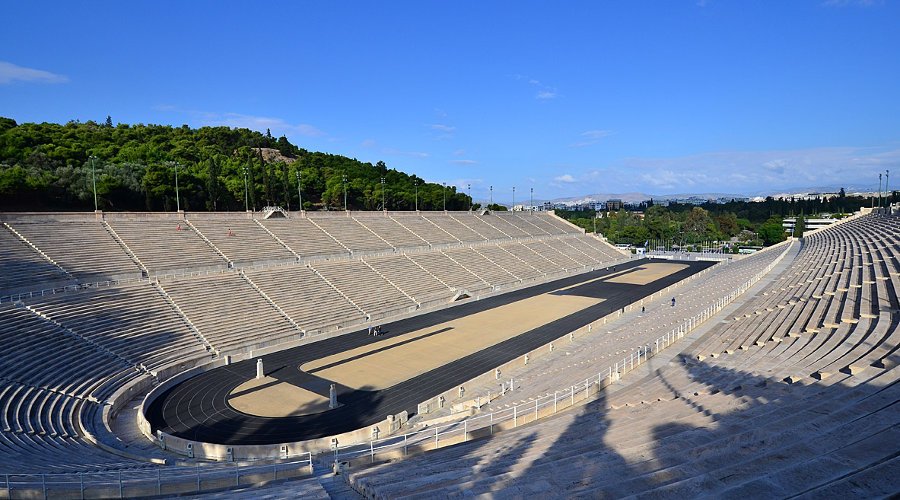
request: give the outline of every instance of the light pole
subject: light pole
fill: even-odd
[[[175,169],[175,178],[176,200],[176,206],[177,212],[180,212],[180,198],[179,194],[178,173],[178,169],[179,163],[175,161],[174,165]]]
[[[382,197],[382,210],[386,212],[387,211],[385,201],[385,178],[381,176]]]
[[[302,173],[299,167],[296,172],[296,176],[298,184],[298,193],[299,203],[301,214],[303,211],[302,197],[301,184],[301,175]]]
[[[883,174],[879,173],[879,179],[878,200],[878,208],[881,208],[882,188],[882,175]]]
[[[492,197],[493,187],[491,184],[490,189],[490,200],[488,208],[489,210],[491,209],[491,205],[493,205],[493,199]]]
[[[95,164],[96,156],[92,155],[90,157],[92,169],[92,181],[94,200],[95,208],[95,212],[98,211],[98,205],[96,189],[95,170]]]
[[[533,193],[533,187],[531,187],[530,190],[530,211],[534,212]]]
[[[442,189],[443,195],[443,209],[446,213],[446,182],[443,182],[443,191]]]
[[[342,179],[344,195],[344,207],[345,213],[347,210],[347,187],[346,185],[347,181],[347,177],[344,173],[344,175],[342,175]]]
[[[888,188],[889,174],[889,170],[886,170],[885,175],[885,188],[886,206],[890,206],[890,199],[886,198],[888,197],[890,192]]]
[[[415,211],[418,212],[418,181],[414,179],[415,195]]]
[[[470,213],[472,211],[472,207],[471,188],[471,184],[467,184],[467,188],[469,199],[469,209]]]
[[[245,164],[242,168],[243,169],[245,188],[245,211],[249,213],[249,206],[248,185],[248,181],[249,169]]]
[[[512,187],[512,205],[511,210],[515,210],[515,192],[516,188],[514,187]]]

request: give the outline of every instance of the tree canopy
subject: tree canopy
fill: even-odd
[[[176,173],[180,205],[183,210],[204,211],[259,209],[267,205],[277,205],[296,210],[301,196],[304,210],[336,210],[344,208],[345,190],[347,208],[353,210],[414,210],[417,195],[419,210],[443,210],[445,197],[447,210],[468,210],[472,199],[450,186],[425,182],[420,178],[389,167],[382,161],[372,164],[339,155],[309,151],[292,144],[286,137],[227,127],[178,127],[148,124],[114,124],[110,116],[102,123],[73,121],[65,124],[29,123],[17,124],[13,119],[0,117],[0,210],[92,210],[94,201],[93,185],[95,181],[98,206],[101,210],[122,211],[170,211],[176,208]]]
[[[713,212],[701,207],[691,207],[685,210],[654,205],[642,213],[623,210],[607,213],[593,220],[593,212],[565,211],[556,211],[556,213],[590,232],[595,228],[612,242],[641,246],[650,241],[668,241],[676,245],[696,245],[703,242],[736,240],[748,244],[756,244],[764,242],[768,245],[783,241],[785,237],[780,216],[773,216],[763,221],[755,222],[737,217],[736,213],[724,211]]]
[[[651,200],[628,210],[621,210],[617,212],[599,213],[600,217],[593,219],[594,211],[578,211],[556,210],[557,214],[590,232],[595,230],[614,243],[641,245],[648,241],[673,241],[679,244],[693,245],[703,241],[726,241],[733,238],[747,245],[774,244],[787,238],[782,225],[783,219],[799,214],[794,236],[799,237],[805,232],[806,220],[816,214],[828,214],[839,218],[848,213],[856,212],[863,207],[874,207],[878,200],[872,196],[848,196],[842,187],[837,195],[822,195],[811,198],[778,198],[768,197],[759,202],[739,201],[733,200],[727,203],[708,202],[699,206],[681,203],[670,203],[666,206],[655,204]],[[890,191],[883,203],[888,204],[900,201],[900,191]]]

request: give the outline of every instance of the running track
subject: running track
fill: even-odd
[[[373,425],[405,410],[412,416],[420,403],[590,323],[595,320],[711,266],[711,262],[678,262],[690,267],[646,285],[587,281],[615,272],[611,270],[600,270],[569,277],[384,325],[384,336],[372,338],[363,330],[263,356],[267,376],[306,388],[327,397],[331,382],[300,371],[297,367],[307,362],[383,340],[388,337],[426,328],[461,317],[562,288],[583,283],[561,293],[600,298],[604,301],[556,320],[383,390],[340,390],[340,408],[317,414],[277,418],[253,416],[235,410],[226,401],[232,390],[256,375],[256,358],[212,370],[187,380],[163,393],[148,407],[147,416],[153,429],[194,441],[233,445],[250,445],[290,443],[334,435]],[[634,268],[649,261],[644,259],[616,266],[616,272]]]

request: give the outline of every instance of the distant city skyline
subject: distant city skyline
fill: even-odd
[[[768,4],[708,0],[660,3],[514,2],[427,4],[412,2],[373,3],[95,2],[87,6],[62,2],[8,2],[0,5],[0,16],[9,20],[0,36],[0,114],[22,122],[103,121],[109,114],[115,122],[233,126],[284,135],[300,147],[358,158],[456,186],[481,202],[490,196],[501,201],[527,201],[530,189],[542,200],[609,192],[750,194],[802,186],[859,186],[877,190],[879,172],[900,170],[900,32],[896,28],[900,5],[891,2],[838,0]]]

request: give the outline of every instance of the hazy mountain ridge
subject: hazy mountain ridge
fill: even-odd
[[[847,194],[877,192],[877,186],[871,186],[855,183],[842,186],[798,187],[776,190],[759,191],[745,194],[725,193],[688,193],[666,194],[650,194],[638,192],[618,193],[597,193],[571,197],[565,197],[547,200],[551,203],[559,203],[574,205],[598,201],[603,202],[612,199],[620,199],[627,203],[636,203],[652,199],[658,201],[690,198],[713,199],[748,198],[752,199],[761,197],[786,198],[817,193],[837,193],[843,188]]]

